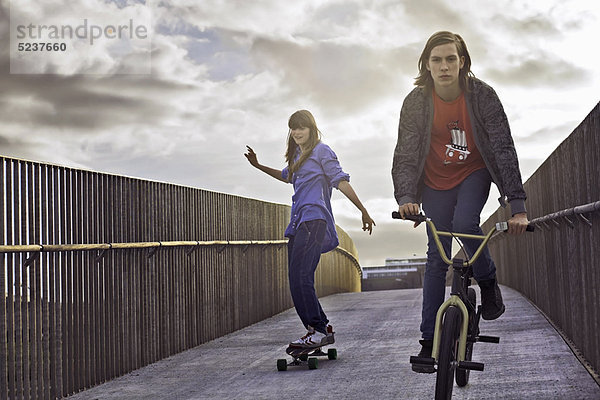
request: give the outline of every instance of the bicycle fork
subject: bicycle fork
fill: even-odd
[[[439,361],[439,356],[443,322],[445,323],[444,317],[449,307],[456,307],[460,312],[461,320],[459,325],[460,329],[458,340],[458,349],[456,357],[457,368],[482,371],[484,368],[484,363],[473,362],[469,360],[465,360],[466,356],[467,343],[469,334],[469,326],[470,312],[459,294],[463,292],[466,297],[470,283],[470,277],[464,274],[466,268],[468,268],[469,263],[457,258],[452,260],[453,275],[453,279],[450,297],[440,306],[436,315],[431,361],[435,364]],[[479,341],[496,341],[495,338],[478,335],[470,340],[474,342]],[[474,336],[478,333],[478,327],[472,327]],[[476,326],[479,319],[477,314],[474,318]],[[476,314],[474,309],[472,312]]]
[[[461,327],[459,338],[459,345],[457,357],[457,361],[460,362],[465,360],[466,347],[468,332],[468,324],[469,316],[468,311],[464,303],[457,294],[452,294],[440,307],[437,312],[435,326],[432,351],[432,358],[437,361],[438,359],[441,336],[441,330],[443,317],[448,307],[453,306],[457,307],[461,312],[462,316]]]

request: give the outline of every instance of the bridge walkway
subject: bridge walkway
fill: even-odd
[[[337,360],[321,359],[317,370],[310,370],[306,367],[293,367],[284,372],[277,371],[276,360],[285,356],[284,350],[289,341],[304,333],[293,309],[246,328],[140,369],[124,376],[69,397],[73,400],[96,399],[348,399],[432,399],[436,375],[413,373],[408,362],[409,356],[418,352],[421,289],[404,290],[339,294],[323,298],[322,303],[336,331]],[[463,388],[454,387],[453,399],[513,399],[550,400],[600,399],[600,386],[542,314],[519,293],[507,287],[502,287],[507,311],[497,321],[482,321],[481,334],[501,336],[500,344],[476,343],[473,360],[486,363],[484,372],[472,371],[469,385]]]

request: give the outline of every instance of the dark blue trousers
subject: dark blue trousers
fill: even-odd
[[[320,260],[322,243],[325,235],[326,225],[325,220],[313,220],[301,223],[294,236],[289,237],[288,248],[288,272],[291,296],[296,310],[305,327],[311,326],[317,331],[326,334],[326,328],[329,321],[326,316],[317,297],[314,285],[314,278],[316,269]]]
[[[450,190],[435,190],[429,187],[425,186],[422,197],[422,204],[424,212],[434,223],[437,230],[474,234],[483,234],[480,225],[480,214],[488,198],[491,182],[491,177],[487,169],[480,169],[468,176],[461,184]],[[432,339],[435,325],[436,314],[445,297],[445,284],[448,265],[443,262],[438,252],[437,247],[429,229],[427,227],[428,241],[427,259],[423,287],[423,297],[422,320],[420,328],[424,339]],[[478,281],[496,278],[496,268],[487,247],[473,266],[474,278]],[[473,254],[481,242],[477,240],[461,240],[469,256]],[[447,256],[451,257],[452,238],[446,237],[440,237]]]

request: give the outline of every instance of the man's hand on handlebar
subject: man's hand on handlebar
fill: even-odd
[[[508,220],[508,229],[507,233],[514,235],[518,235],[523,234],[526,230],[529,223],[527,216],[527,213],[520,213],[515,215]]]
[[[408,215],[416,215],[420,213],[420,209],[419,204],[413,203],[406,203],[398,207],[398,211],[402,219],[406,219],[407,214]],[[414,227],[417,227],[421,222],[417,221],[414,223]]]

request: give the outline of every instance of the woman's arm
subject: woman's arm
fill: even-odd
[[[369,231],[370,235],[372,232],[373,226],[376,225],[361,202],[354,190],[348,181],[342,179],[339,183],[337,188],[362,212],[363,231]]]
[[[247,146],[246,145],[248,153],[244,154],[247,159],[251,165],[278,180],[282,181],[287,183],[287,181],[283,179],[281,170],[276,169],[263,165],[258,162],[257,155],[251,147]]]

